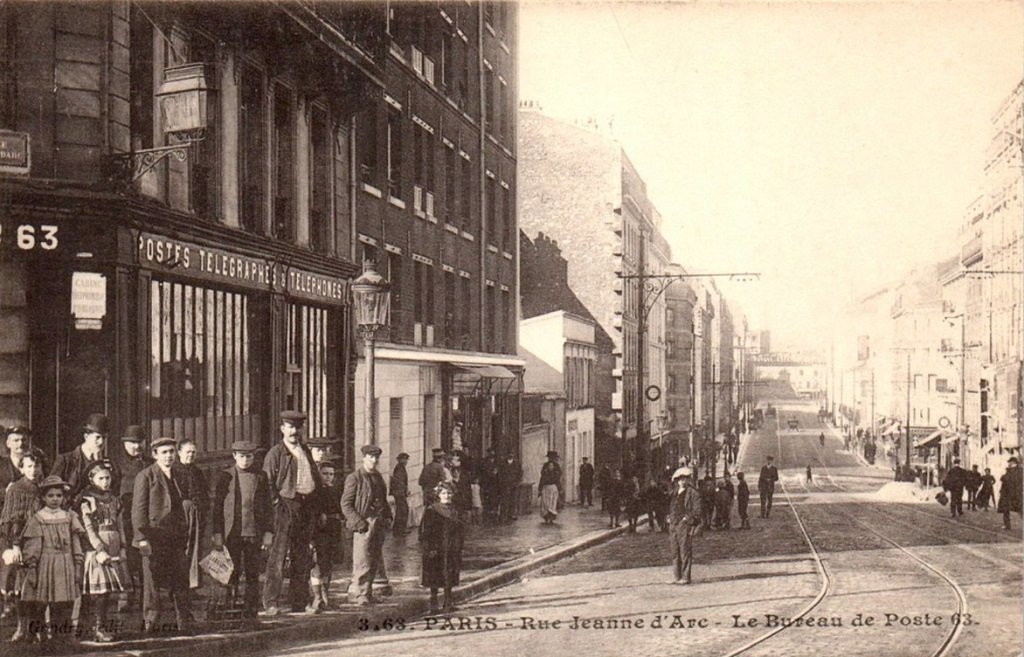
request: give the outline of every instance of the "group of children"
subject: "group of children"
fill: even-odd
[[[93,462],[84,473],[89,485],[73,498],[68,497],[71,486],[56,475],[42,478],[42,463],[37,455],[29,453],[21,457],[19,465],[23,476],[8,487],[0,520],[0,531],[5,547],[2,556],[5,569],[15,569],[17,604],[17,627],[11,641],[36,640],[67,641],[73,636],[72,614],[75,603],[81,600],[80,618],[92,618],[91,630],[97,641],[108,642],[113,639],[107,628],[107,608],[111,595],[127,593],[133,584],[126,570],[126,539],[123,527],[120,498],[112,490],[112,464],[104,459]]]

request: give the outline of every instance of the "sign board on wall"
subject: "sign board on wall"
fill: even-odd
[[[102,321],[106,313],[106,277],[102,274],[91,272],[74,272],[72,276],[71,295],[71,312],[75,320],[75,328],[86,330],[98,330],[102,328]]]
[[[0,130],[0,173],[29,174],[31,167],[31,150],[29,133],[4,130]]]

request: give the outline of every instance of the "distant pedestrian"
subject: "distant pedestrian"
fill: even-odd
[[[714,517],[714,512],[716,504],[716,485],[714,480],[710,474],[706,474],[703,480],[699,481],[698,488],[700,499],[700,504],[701,524],[704,529],[712,529]]]
[[[432,461],[423,466],[418,482],[422,495],[422,502],[425,507],[434,501],[432,498],[434,489],[438,483],[446,480],[446,476],[444,464],[445,456],[445,451],[441,448],[432,448]]]
[[[635,533],[637,529],[638,519],[642,509],[642,503],[640,495],[640,486],[638,478],[635,474],[630,474],[623,476],[622,492],[621,497],[624,511],[627,517],[630,533]]]
[[[408,453],[402,452],[396,458],[396,464],[391,475],[389,491],[395,502],[395,516],[392,530],[395,535],[404,535],[408,532],[409,511],[408,498],[410,494],[406,467],[410,457]]]
[[[967,473],[960,465],[960,459],[954,459],[953,465],[946,474],[942,482],[943,489],[949,492],[951,516],[955,517],[963,515],[963,493],[967,478]]]
[[[523,475],[522,468],[511,451],[500,465],[498,473],[499,481],[499,522],[504,523],[512,522],[517,516],[518,495],[519,487]]]
[[[447,613],[455,610],[452,589],[459,584],[464,536],[464,524],[453,504],[454,489],[449,482],[441,482],[435,489],[435,501],[425,509],[420,527],[419,538],[421,553],[421,584],[430,589],[430,612],[435,613],[442,609]],[[438,606],[438,589],[443,590],[443,607]]]
[[[779,478],[777,469],[772,456],[767,456],[765,465],[762,466],[758,480],[758,488],[760,496],[760,508],[761,518],[769,518],[773,501],[775,483]]]
[[[692,471],[690,467],[684,466],[673,472],[672,479],[675,489],[670,499],[669,510],[670,543],[673,568],[673,578],[669,583],[678,584],[689,584],[691,580],[693,537],[699,530],[701,524],[699,491],[692,485]]]
[[[649,530],[653,532],[659,529],[668,530],[667,519],[668,494],[662,487],[660,482],[652,480],[642,493],[642,502],[647,514]]]
[[[453,495],[452,504],[460,515],[460,519],[467,523],[471,517],[473,508],[472,491],[472,486],[468,469],[463,465],[464,453],[456,450],[449,459],[449,466],[452,477],[449,481],[453,487]]]
[[[471,484],[472,507],[471,522],[474,525],[482,524],[483,519],[483,498],[481,488],[479,481],[479,475],[472,477]]]
[[[1017,457],[1009,457],[1007,470],[1000,479],[1000,493],[998,509],[1003,515],[1003,522],[1005,530],[1011,530],[1011,512],[1022,513],[1022,476]]]
[[[617,469],[610,476],[602,492],[602,501],[606,508],[609,518],[609,527],[614,528],[620,526],[620,518],[623,508],[622,496],[624,489],[624,484],[621,470]]]
[[[806,481],[808,484],[812,483],[812,468],[811,464],[807,464],[806,469]]]
[[[749,487],[742,471],[737,471],[736,475],[738,480],[737,489],[737,509],[741,522],[741,529],[750,529],[747,510],[749,501],[750,494]]]
[[[976,506],[980,507],[982,510],[987,511],[994,498],[994,489],[995,479],[991,472],[991,468],[985,468],[985,471],[981,478],[981,485],[976,500]]]
[[[971,470],[966,472],[966,479],[965,486],[968,496],[967,501],[969,510],[977,510],[977,494],[982,482],[982,476],[978,468],[978,464],[973,464]]]
[[[727,479],[723,478],[716,483],[715,500],[715,514],[714,525],[716,529],[729,529],[731,526],[731,510],[733,499],[733,490]]]
[[[483,522],[488,523],[495,522],[498,516],[499,480],[498,482],[499,463],[494,447],[488,448],[486,456],[481,462],[478,474],[483,516]]]
[[[824,448],[825,442],[825,436],[823,432],[819,434],[819,445]]]
[[[553,450],[547,453],[548,462],[544,463],[541,469],[539,484],[539,496],[541,500],[541,514],[543,518],[544,524],[552,524],[557,517],[559,495],[562,485],[562,472],[558,462],[559,456],[557,452]]]
[[[582,457],[582,461],[579,470],[580,503],[584,506],[593,506],[593,490],[595,473],[593,465],[589,463],[588,457]]]
[[[613,475],[608,465],[604,465],[596,475],[598,492],[601,498],[601,508],[602,512],[609,512],[608,501],[611,492],[610,488]]]

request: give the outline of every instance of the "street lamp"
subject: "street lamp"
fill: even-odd
[[[367,444],[377,445],[375,402],[375,339],[377,331],[388,324],[390,300],[390,283],[376,271],[372,260],[364,260],[362,274],[351,284],[357,325],[365,344],[366,371],[365,428]]]

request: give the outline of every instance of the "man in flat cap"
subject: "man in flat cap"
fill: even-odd
[[[260,601],[259,580],[260,551],[270,549],[273,537],[273,513],[270,485],[265,472],[255,467],[256,445],[249,441],[237,441],[232,444],[233,465],[217,472],[214,481],[214,497],[211,511],[212,543],[215,549],[227,549],[235,567],[228,585],[232,595],[237,595],[240,580],[244,576],[245,582],[244,605],[244,618],[250,622],[256,618]]]
[[[672,476],[674,488],[669,506],[670,545],[673,565],[673,578],[670,583],[681,584],[689,584],[691,580],[693,537],[701,523],[701,514],[700,493],[693,485],[691,468],[687,465],[677,469]]]
[[[321,485],[320,475],[309,449],[300,441],[300,433],[306,419],[305,413],[288,410],[281,413],[280,433],[283,438],[269,449],[264,459],[263,469],[268,478],[275,507],[273,543],[268,556],[263,597],[264,615],[272,617],[280,613],[278,604],[283,584],[283,568],[286,557],[290,558],[288,602],[292,612],[304,612],[310,599],[308,583],[312,563],[310,546],[319,508],[319,499],[317,492]]]
[[[134,484],[138,475],[154,461],[146,455],[145,444],[146,438],[143,428],[139,425],[129,425],[122,433],[120,447],[114,450],[115,454],[112,460],[120,470],[121,478],[119,490],[122,506],[122,518],[125,534],[128,538],[133,535],[132,515]],[[129,599],[134,592],[142,592],[142,563],[141,556],[137,547],[129,545],[126,550],[128,571],[132,580],[131,590],[122,594],[118,602],[118,609],[121,613],[130,607]]]
[[[402,452],[396,458],[396,464],[390,477],[390,493],[395,501],[395,515],[393,529],[394,535],[403,535],[407,533],[409,513],[408,499],[409,495],[408,477],[406,466],[410,458],[409,454]]]
[[[441,448],[432,448],[432,461],[424,466],[418,479],[418,483],[421,488],[423,506],[426,507],[434,501],[434,490],[438,483],[446,480],[444,460],[445,460],[445,451]]]
[[[135,479],[133,494],[132,518],[133,524],[133,544],[142,554],[144,631],[154,632],[160,629],[157,623],[160,611],[159,589],[168,589],[174,605],[179,632],[190,632],[193,619],[189,599],[189,565],[186,558],[187,524],[184,505],[188,484],[181,470],[175,466],[176,442],[170,437],[161,437],[153,441],[151,449],[155,463],[143,469]]]
[[[109,431],[109,423],[106,415],[95,413],[90,415],[82,427],[83,442],[70,451],[58,455],[49,474],[58,476],[72,487],[65,498],[70,506],[89,482],[83,475],[92,462],[106,458],[105,444]],[[115,463],[112,472],[112,490],[120,490],[120,471]]]
[[[374,445],[365,445],[361,448],[362,460],[360,466],[346,478],[341,500],[342,511],[346,520],[346,525],[353,533],[353,561],[351,582],[348,592],[349,601],[362,606],[373,604],[373,581],[383,563],[382,547],[392,515],[387,499],[387,488],[383,478],[377,469],[382,450]]]

